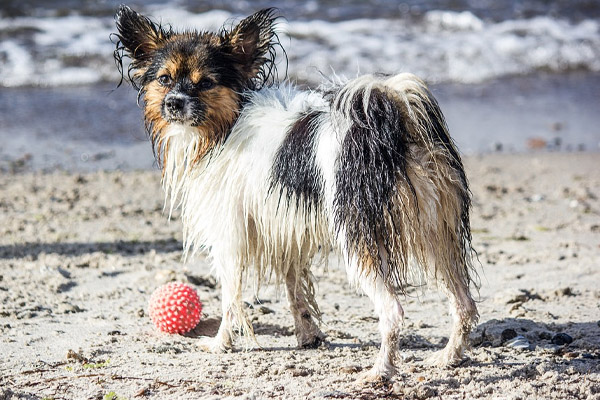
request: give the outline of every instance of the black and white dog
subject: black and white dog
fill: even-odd
[[[123,56],[132,58],[126,74],[144,101],[145,120],[156,155],[162,167],[164,186],[172,205],[181,207],[186,255],[207,248],[222,286],[222,321],[217,337],[204,339],[202,347],[213,352],[231,349],[234,331],[253,338],[253,329],[241,305],[242,278],[250,273],[261,283],[273,278],[278,282],[285,282],[299,346],[317,347],[324,337],[316,322],[321,316],[315,300],[310,270],[312,257],[321,249],[334,249],[342,253],[349,280],[370,297],[377,313],[382,342],[374,367],[362,377],[368,381],[392,376],[403,314],[399,297],[411,283],[433,282],[449,296],[454,323],[447,346],[432,358],[435,365],[455,365],[462,357],[470,330],[479,316],[470,291],[473,275],[471,236],[469,222],[470,194],[460,156],[450,137],[442,113],[425,84],[413,75],[380,76],[368,75],[320,90],[302,92],[289,83],[273,84],[275,49],[279,44],[275,30],[276,17],[273,9],[262,10],[241,21],[237,26],[216,33],[168,30],[123,5],[117,13],[117,64],[123,73]]]

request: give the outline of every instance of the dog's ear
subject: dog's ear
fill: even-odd
[[[149,65],[153,56],[154,51],[163,44],[171,33],[170,31],[166,31],[159,25],[153,22],[148,18],[141,15],[127,6],[121,5],[118,10],[115,17],[118,34],[116,35],[118,39],[117,48],[125,51],[131,57],[135,69],[143,69]]]
[[[277,40],[275,29],[276,22],[278,18],[276,8],[269,8],[259,11],[244,19],[229,32],[226,31],[222,33],[221,38],[222,42],[230,52],[239,68],[241,72],[249,81],[259,76],[263,66],[267,63],[273,64],[275,54],[273,47]]]

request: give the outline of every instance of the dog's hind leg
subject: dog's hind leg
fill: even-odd
[[[450,312],[453,318],[453,324],[451,334],[445,347],[428,358],[427,362],[431,365],[442,367],[447,367],[456,366],[462,363],[464,351],[468,346],[468,341],[469,335],[473,327],[477,322],[479,316],[475,302],[466,283],[459,281],[449,279],[445,279],[440,284],[444,285],[443,291],[447,294],[449,301]]]
[[[373,302],[375,311],[379,318],[378,326],[381,336],[381,345],[375,363],[371,369],[361,374],[358,380],[363,383],[367,383],[391,378],[396,371],[395,364],[397,357],[401,325],[404,313],[396,293],[392,287],[378,274],[367,274],[355,257],[351,257],[347,264],[347,272],[349,281],[361,289]],[[383,263],[382,270],[386,269],[386,261],[384,257],[381,261]]]
[[[299,348],[316,348],[323,342],[325,335],[321,332],[313,318],[313,315],[319,317],[319,312],[314,297],[314,292],[310,276],[310,272],[307,267],[297,269],[295,265],[291,265],[286,275],[286,283],[288,302],[294,319],[296,336]]]

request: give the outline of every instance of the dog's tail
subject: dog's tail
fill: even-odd
[[[332,94],[331,108],[334,125],[342,128],[340,153],[335,176],[334,217],[338,238],[343,241],[349,257],[355,258],[364,274],[381,274],[386,283],[403,291],[409,286],[423,283],[420,271],[424,271],[427,278],[453,286],[469,286],[473,277],[471,238],[469,219],[470,193],[461,158],[450,136],[442,113],[437,102],[423,81],[411,74],[401,74],[394,76],[364,76],[349,82]]]

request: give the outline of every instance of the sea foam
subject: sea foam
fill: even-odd
[[[287,52],[289,62],[288,77],[315,85],[334,71],[339,75],[351,77],[359,73],[381,72],[386,73],[413,72],[432,82],[476,83],[509,75],[527,75],[538,71],[565,72],[577,69],[600,72],[600,22],[591,19],[575,22],[543,16],[495,22],[481,19],[469,11],[457,12],[433,10],[416,17],[397,19],[355,19],[335,22],[320,20],[281,20],[279,27],[281,41]],[[114,47],[108,36],[115,31],[113,18],[72,15],[61,17],[25,17],[0,19],[0,86],[53,86],[86,84],[105,81],[117,81],[118,77],[112,58]],[[225,11],[216,10],[197,14],[179,8],[153,6],[144,11],[163,24],[171,24],[177,29],[217,30],[224,23],[230,26],[241,17]]]

